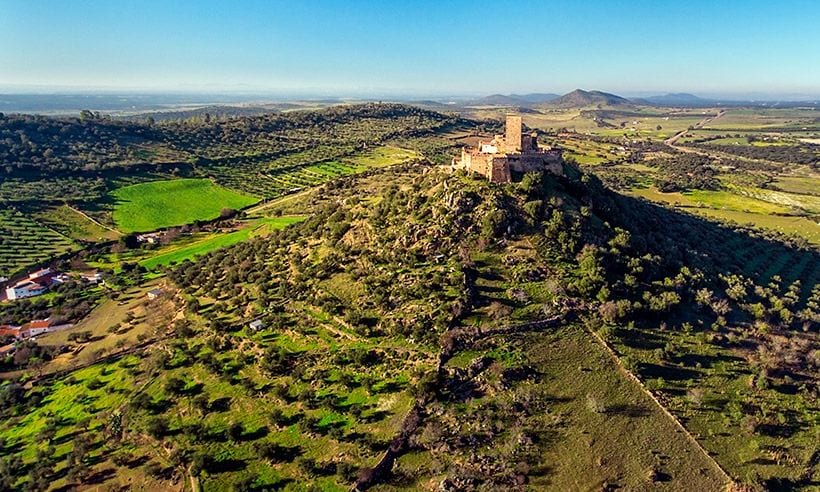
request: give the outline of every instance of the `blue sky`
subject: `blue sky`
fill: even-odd
[[[687,91],[703,94],[820,94],[820,2],[814,1],[555,1],[511,2],[457,1],[254,1],[0,0],[0,89],[33,86],[70,86],[80,88],[183,90],[259,90],[345,94],[376,92],[428,94],[518,92],[565,92],[578,87],[625,93]]]

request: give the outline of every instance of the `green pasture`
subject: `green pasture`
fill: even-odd
[[[302,221],[305,217],[279,217],[277,218],[265,218],[254,220],[251,225],[230,233],[218,233],[197,241],[177,247],[171,247],[140,261],[139,264],[147,269],[152,270],[160,266],[165,266],[193,258],[200,255],[244,241],[251,237],[264,235],[273,230],[280,229],[294,223]]]
[[[186,224],[199,220],[208,220],[216,218],[224,208],[240,209],[259,201],[256,197],[230,190],[217,185],[207,179],[177,179],[144,183],[123,187],[113,191],[109,196],[114,202],[113,218],[117,228],[123,232],[149,231],[162,228]]]
[[[725,191],[710,191],[700,190],[682,193],[661,193],[655,187],[641,189],[633,189],[631,194],[664,204],[683,207],[690,212],[710,218],[772,230],[789,235],[801,237],[814,244],[820,244],[820,226],[810,218],[798,216],[771,215],[781,213],[789,213],[789,208],[754,198],[738,195]]]
[[[721,210],[729,210],[759,214],[787,214],[791,210],[787,207],[746,196],[739,195],[728,191],[694,190],[682,192],[663,193],[653,187],[645,189],[635,189],[632,193],[654,201],[687,207],[706,207]]]
[[[773,183],[776,188],[785,192],[808,195],[820,196],[820,177],[798,176],[778,176]]]

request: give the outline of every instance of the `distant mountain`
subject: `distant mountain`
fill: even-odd
[[[600,91],[588,91],[577,89],[556,99],[550,101],[546,104],[552,107],[567,108],[596,106],[628,106],[633,104],[630,100],[616,95]]]
[[[689,93],[669,93],[664,95],[652,96],[634,100],[635,102],[661,106],[702,106],[712,104],[715,102],[694,95]]]
[[[508,106],[526,106],[543,103],[561,97],[557,94],[549,93],[532,93],[523,95],[513,94],[507,95],[499,94],[495,94],[472,101],[470,105],[485,105]]]

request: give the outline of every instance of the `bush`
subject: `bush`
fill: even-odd
[[[146,427],[148,434],[155,438],[161,438],[167,433],[168,429],[168,424],[167,420],[163,417],[159,416],[160,417],[154,417],[149,420]]]

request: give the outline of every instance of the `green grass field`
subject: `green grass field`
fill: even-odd
[[[650,490],[646,477],[648,469],[658,469],[670,476],[670,491],[682,486],[688,489],[698,484],[706,490],[718,488],[725,483],[725,479],[710,458],[697,450],[695,446],[646,394],[633,382],[627,379],[601,345],[595,342],[592,336],[571,326],[555,333],[533,337],[529,355],[540,371],[547,375],[542,382],[545,390],[554,400],[549,411],[572,423],[573,428],[559,430],[560,440],[547,447],[545,461],[555,471],[542,485],[557,490],[597,490],[616,477],[625,490]],[[591,397],[602,406],[603,412],[591,411],[588,404]]]
[[[118,229],[123,232],[149,231],[193,222],[197,220],[209,220],[217,217],[223,208],[239,209],[257,202],[257,198],[249,195],[232,191],[217,185],[206,179],[176,179],[178,180],[157,181],[127,186],[113,191],[109,196],[116,202],[113,213],[113,219]]]
[[[751,197],[738,195],[727,191],[696,190],[683,192],[663,193],[654,188],[633,190],[636,195],[655,201],[689,207],[706,207],[721,210],[729,210],[759,214],[768,214],[789,213],[790,209],[784,206],[771,203]]]
[[[264,235],[273,230],[279,229],[305,219],[301,217],[280,217],[278,218],[266,218],[257,220],[250,226],[237,231],[225,234],[217,234],[182,246],[169,248],[138,263],[149,270],[155,269],[160,266],[165,266],[183,261],[246,240],[251,237]]]
[[[781,176],[775,180],[774,185],[779,189],[786,192],[799,194],[820,195],[820,177]]]

